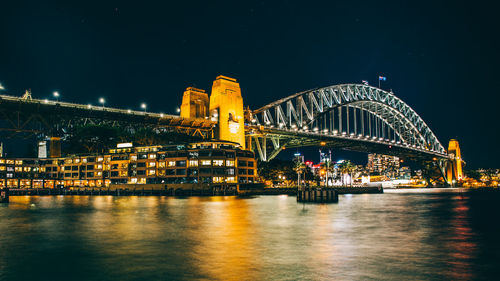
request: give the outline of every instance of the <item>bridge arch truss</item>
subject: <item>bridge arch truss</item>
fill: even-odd
[[[247,134],[253,141],[261,159],[265,161],[272,159],[286,146],[290,147],[306,145],[317,140],[327,141],[332,140],[348,142],[355,144],[382,145],[388,145],[396,147],[401,150],[413,152],[432,157],[438,156],[442,158],[447,156],[446,151],[435,135],[421,117],[407,104],[391,92],[385,91],[371,86],[356,84],[342,84],[301,92],[279,100],[253,111],[248,122]],[[267,149],[268,139],[270,139],[271,149]]]

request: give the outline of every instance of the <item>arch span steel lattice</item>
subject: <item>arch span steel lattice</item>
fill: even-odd
[[[407,153],[427,157],[447,158],[446,151],[435,135],[421,117],[409,106],[403,101],[392,93],[372,86],[357,84],[341,84],[297,93],[269,104],[252,112],[247,119],[247,135],[253,139],[254,146],[262,160],[267,161],[273,158],[285,147],[291,147],[317,144],[319,140],[340,143],[347,148],[369,151],[368,147],[374,147],[380,149],[395,148],[387,154],[402,154]],[[269,150],[267,140],[272,140],[269,144]]]

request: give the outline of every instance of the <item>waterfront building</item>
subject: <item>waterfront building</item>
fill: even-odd
[[[87,187],[91,188],[142,184],[159,185],[175,185],[190,184],[194,186],[236,188],[241,184],[251,184],[256,182],[257,168],[254,153],[250,151],[242,150],[239,144],[226,141],[204,141],[185,145],[155,146],[134,147],[131,143],[121,144],[104,154],[86,155],[77,155],[65,157],[42,159],[10,159],[0,158],[0,187],[23,188]]]

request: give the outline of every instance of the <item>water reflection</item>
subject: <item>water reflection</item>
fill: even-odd
[[[31,197],[13,196],[9,205],[0,205],[0,280],[178,280],[195,279],[218,280],[284,280],[447,279],[486,279],[498,273],[499,227],[486,219],[495,209],[498,196],[476,194],[424,193],[405,193],[341,196],[338,204],[298,204],[292,196],[267,196],[245,199],[230,197],[193,197],[184,199],[164,197],[60,196]]]

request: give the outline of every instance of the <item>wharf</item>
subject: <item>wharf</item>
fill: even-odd
[[[297,196],[297,187],[289,187],[287,188],[264,188],[241,191],[239,194],[244,195],[288,195]],[[383,187],[373,186],[358,186],[352,187],[346,186],[348,187],[336,187],[328,188],[334,190],[338,194],[368,194],[383,193],[384,191]],[[312,186],[311,189],[315,189],[320,187]]]
[[[236,195],[245,196],[268,195],[282,195],[297,196],[297,187],[281,188],[265,188],[243,189],[239,191],[233,188],[167,188],[169,187],[160,188],[156,185],[152,186],[130,185],[120,185],[120,186],[104,188],[58,188],[60,189],[36,188],[10,189],[7,193],[11,196],[32,196],[55,195],[89,195],[136,196],[223,196]],[[336,194],[371,194],[384,192],[382,187],[339,187],[327,188],[330,190],[334,190]],[[310,187],[309,190],[318,189],[317,187]]]
[[[55,195],[86,195],[97,196],[101,195],[122,196],[204,196],[237,195],[236,189],[176,189],[172,188],[168,189],[142,188],[73,188],[71,189],[9,189],[10,196],[32,196]]]

